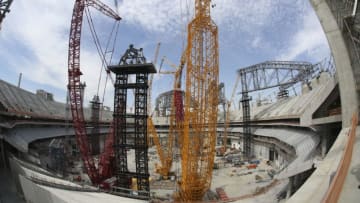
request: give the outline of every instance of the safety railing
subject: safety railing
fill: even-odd
[[[348,135],[348,140],[346,144],[344,152],[341,160],[335,175],[322,201],[322,203],[335,203],[337,202],[339,198],[349,169],[352,158],[354,143],[356,135],[356,130],[358,123],[358,117],[357,113],[355,113],[352,118],[352,123],[351,128]]]
[[[147,191],[135,190],[127,188],[118,187],[116,186],[112,186],[111,189],[112,190],[108,193],[121,196],[126,197],[138,199],[148,200],[150,197],[150,192]]]
[[[38,176],[33,174],[28,177],[25,178],[27,178],[33,182],[37,184],[38,184],[55,188],[67,190],[82,192],[101,192],[96,188],[84,187],[71,185],[69,182],[68,184],[64,183],[64,184],[49,180],[45,178],[42,178]]]

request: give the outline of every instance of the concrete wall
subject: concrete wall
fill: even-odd
[[[254,152],[255,156],[260,158],[267,159],[268,161],[269,157],[269,148],[265,146],[257,145],[255,145],[254,150]]]
[[[22,188],[24,188],[24,196],[27,202],[30,203],[66,203],[66,201],[65,201],[46,190],[29,180],[24,177],[25,176],[19,175],[19,178]]]
[[[269,160],[270,156],[270,150],[268,146],[260,144],[254,144],[253,148],[254,154],[254,156],[258,159],[262,159]],[[286,160],[289,158],[286,155],[281,152],[280,151],[279,149],[275,148],[274,151],[276,151],[277,155],[278,156],[274,156],[274,165],[277,169],[281,169],[282,168],[288,164],[290,160]],[[232,139],[231,142],[231,146],[236,148],[237,149],[242,149],[243,147],[243,141],[238,142],[240,141],[237,139]]]
[[[351,117],[354,112],[358,112],[358,104],[356,86],[355,79],[353,71],[350,60],[349,52],[347,48],[343,37],[342,32],[337,23],[335,18],[332,13],[328,5],[325,0],[310,0],[311,3],[319,19],[324,31],[326,36],[333,55],[337,71],[339,83],[341,101],[342,105],[342,119],[343,127],[347,127],[350,126]]]
[[[330,179],[335,173],[341,160],[342,152],[346,144],[347,138],[347,134],[350,129],[343,129],[338,136],[338,137],[325,158],[318,166],[314,172],[307,180],[304,184],[288,201],[288,203],[292,203],[315,202],[321,202],[323,197],[325,194],[330,184]]]

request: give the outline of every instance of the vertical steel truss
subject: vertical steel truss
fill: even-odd
[[[148,73],[136,73],[136,84],[127,84],[128,74],[116,74],[114,110],[115,109],[114,117],[115,121],[115,133],[116,147],[115,151],[116,161],[116,174],[118,182],[118,186],[122,188],[131,188],[131,178],[134,177],[137,179],[137,187],[139,191],[139,196],[146,196],[150,193],[143,193],[140,191],[145,191],[149,192],[148,154],[147,153],[148,148],[147,143],[147,103]],[[135,88],[135,115],[130,115],[126,113],[127,89]],[[136,173],[128,171],[127,160],[127,149],[135,149]],[[130,118],[134,117],[134,143],[127,142],[128,139],[127,134],[127,122],[126,118]]]
[[[211,185],[212,174],[215,152],[216,131],[218,96],[218,73],[219,69],[218,64],[218,31],[217,27],[210,17],[210,0],[195,0],[195,19],[191,21],[188,27],[188,36],[186,80],[185,103],[184,130],[182,140],[182,161],[181,165],[182,169],[182,176],[180,184],[180,200],[187,202],[201,200],[204,195]]]
[[[253,138],[251,135],[250,120],[251,122],[250,115],[250,105],[251,97],[248,96],[248,93],[243,93],[241,101],[242,102],[243,116],[243,144],[244,158],[248,160],[252,158],[253,154],[252,150],[253,148],[252,146],[253,142]]]
[[[155,67],[150,63],[146,63],[146,59],[142,54],[142,49],[137,50],[131,44],[130,47],[123,56],[119,65],[108,68],[116,74],[114,105],[114,118],[115,142],[116,140],[115,149],[116,165],[115,174],[117,178],[117,183],[113,190],[120,195],[142,199],[149,199],[150,194],[148,164],[147,124],[148,117],[147,112],[148,73],[156,73]],[[127,105],[127,93],[130,88],[134,90],[135,114],[126,113]],[[135,149],[135,155],[136,171],[134,172],[128,170],[127,159],[127,149]],[[136,78],[136,83],[128,83],[129,74],[135,74]],[[136,188],[132,184],[133,178],[136,178]],[[131,192],[131,188],[138,190],[136,194]],[[132,121],[135,123],[127,123]]]
[[[91,151],[93,155],[98,155],[100,152],[99,138],[100,134],[99,124],[100,118],[100,104],[99,96],[94,96],[93,100],[91,102],[91,127],[92,125],[91,135],[89,139],[89,145],[91,149],[89,150]]]
[[[148,77],[148,73],[137,73],[136,76],[135,101],[135,152],[136,170],[136,174],[138,189],[140,191],[149,191],[149,182],[148,161],[148,157],[147,150],[148,152],[147,139],[147,101]],[[139,195],[145,195],[144,193]]]
[[[130,187],[130,181],[127,174],[128,170],[127,161],[127,153],[126,149],[128,146],[126,141],[127,139],[127,134],[126,130],[127,128],[126,117],[127,115],[126,110],[127,92],[127,88],[128,74],[117,74],[116,76],[114,102],[114,122],[115,144],[115,159],[116,169],[115,173],[117,178],[118,184],[119,187],[128,188]]]
[[[9,10],[11,4],[13,0],[0,0],[0,30],[1,28],[1,24],[6,15],[6,13],[10,12],[10,8]]]

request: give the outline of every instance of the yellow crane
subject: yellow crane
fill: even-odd
[[[151,98],[152,90],[152,81],[153,83],[154,74],[152,74],[151,73],[150,78],[148,81],[148,96],[147,107],[148,107],[147,111],[148,115],[147,124],[148,132],[147,141],[148,145],[151,145],[151,137],[157,136],[155,127],[153,124],[151,112],[152,110]],[[155,50],[154,59],[154,65],[156,65],[158,57],[160,47],[161,43],[159,41],[158,43]]]
[[[148,115],[151,115],[152,106],[151,103],[152,84],[154,76],[154,74],[152,74],[151,73],[150,78],[148,82],[148,99],[147,103],[148,111]],[[161,44],[159,41],[158,43],[155,50],[153,65],[154,63],[155,67],[157,62],[159,51]]]
[[[186,202],[200,201],[206,192],[210,187],[211,183],[215,152],[218,94],[219,61],[218,54],[218,30],[216,25],[212,20],[210,14],[211,0],[195,0],[195,17],[188,25],[188,33],[186,55],[186,79],[185,102],[185,110],[182,140],[181,155],[182,160],[181,165],[181,179],[179,182],[179,200]]]
[[[167,139],[166,146],[162,147],[158,136],[152,122],[149,125],[150,132],[152,135],[154,143],[156,146],[160,161],[160,164],[156,164],[156,172],[160,174],[166,180],[170,174],[171,169],[173,161],[173,150],[175,142],[175,137],[178,137],[181,133],[183,118],[183,110],[182,99],[181,82],[182,72],[185,62],[184,54],[181,58],[179,67],[177,67],[176,71],[161,71],[161,65],[158,72],[161,74],[174,74],[174,90],[171,107],[170,122],[169,133]],[[173,67],[177,66],[171,65]],[[165,60],[165,58],[162,59]]]
[[[223,140],[222,142],[223,146],[222,146],[220,154],[223,155],[225,155],[227,148],[227,135],[228,135],[227,131],[229,127],[230,119],[230,108],[231,104],[233,101],[235,94],[240,78],[240,76],[238,75],[233,88],[231,97],[229,101],[227,101],[226,114],[225,118],[223,119],[225,120],[224,125],[224,129]]]

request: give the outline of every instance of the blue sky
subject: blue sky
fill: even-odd
[[[227,99],[229,98],[235,81],[237,69],[268,60],[297,60],[315,63],[330,55],[326,39],[319,22],[308,0],[213,0],[212,3],[217,5],[211,10],[213,18],[219,29],[220,77],[220,81],[225,83]],[[70,0],[63,1],[49,0],[33,0],[31,1],[14,1],[11,10],[4,21],[0,33],[0,79],[16,84],[19,73],[23,73],[22,88],[33,92],[37,89],[44,89],[53,93],[56,100],[64,102],[66,93],[68,37],[70,22],[74,1]],[[188,20],[192,18],[194,0],[119,0],[117,9],[122,19],[113,63],[118,62],[120,56],[131,43],[138,47],[143,47],[146,58],[152,62],[157,42],[161,42],[158,63],[164,55],[175,64],[179,63],[183,43],[185,39],[183,34]],[[84,21],[81,55],[81,67],[84,73],[83,79],[87,84],[85,101],[91,100],[96,91],[97,83],[101,62],[91,38],[87,23]],[[105,42],[112,25],[113,21],[92,9],[93,18],[100,40]],[[172,89],[172,76],[156,75],[153,85],[153,100],[160,93]],[[107,93],[105,97],[105,104],[113,107],[112,94],[113,88],[107,88]],[[113,8],[114,0],[102,0]],[[171,67],[164,65],[163,68],[171,70]]]

